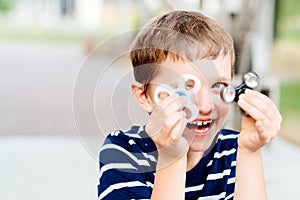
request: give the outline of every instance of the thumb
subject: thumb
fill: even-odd
[[[186,115],[184,111],[181,111],[181,119],[173,130],[171,134],[171,139],[173,140],[177,140],[181,138],[179,137],[182,137],[184,130],[185,129],[187,124],[187,120],[185,116]]]

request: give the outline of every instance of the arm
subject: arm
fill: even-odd
[[[241,108],[247,112],[250,116],[242,116],[242,128],[238,140],[237,164],[236,173],[235,195],[235,199],[250,200],[255,199],[262,200],[267,199],[267,196],[264,178],[263,169],[262,158],[260,149],[265,145],[270,142],[280,129],[282,118],[277,108],[269,98],[258,92],[250,90],[246,90],[245,94],[241,95],[238,103]]]
[[[152,193],[151,200],[156,200],[160,199],[163,200],[167,199],[182,200],[184,199],[185,192],[184,190],[185,186],[186,170],[186,161],[187,163],[186,155],[183,155],[183,156],[171,164],[157,171],[156,174],[154,183],[154,187]],[[161,162],[160,157],[158,161],[159,162]]]
[[[146,126],[146,131],[155,143],[158,151],[158,161],[157,165],[153,191],[152,190],[151,200],[156,200],[160,199],[163,200],[167,199],[178,200],[183,200],[185,195],[185,185],[187,161],[188,142],[181,136],[186,125],[185,118],[180,110],[181,104],[178,100],[178,98],[173,95],[168,97],[162,101],[159,105],[155,105]]]
[[[239,149],[237,155],[236,177],[235,188],[235,199],[242,200],[251,200],[255,199],[259,200],[263,200],[267,199],[267,195],[266,190],[264,178],[262,159],[261,152],[259,151],[252,153],[246,151],[242,149]]]

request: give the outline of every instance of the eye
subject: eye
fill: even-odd
[[[214,89],[216,89],[220,91],[226,87],[228,86],[228,84],[224,82],[219,82],[215,83],[212,87]]]

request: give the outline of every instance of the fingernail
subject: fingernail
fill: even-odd
[[[239,99],[245,99],[246,97],[246,95],[245,94],[241,94],[239,97]]]
[[[261,127],[262,125],[262,121],[257,121],[256,124],[257,127]]]
[[[244,99],[242,98],[241,97],[238,101],[238,104],[241,105],[245,105],[246,103]]]
[[[250,89],[246,89],[245,92],[246,94],[251,95],[253,91]]]

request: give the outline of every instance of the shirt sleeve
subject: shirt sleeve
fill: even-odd
[[[144,171],[142,170],[149,164],[147,160],[139,156],[140,154],[133,146],[129,139],[123,134],[119,134],[116,136],[109,136],[105,141],[100,151],[99,157],[100,169],[99,176],[98,195],[98,199],[105,200],[113,200],[120,199],[124,200],[135,199],[150,199],[153,185],[148,181],[146,180]]]

